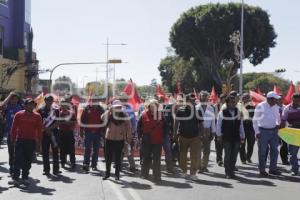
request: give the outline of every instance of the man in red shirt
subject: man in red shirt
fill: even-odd
[[[94,98],[92,101],[91,105],[87,105],[87,106],[83,111],[83,112],[81,116],[80,132],[81,136],[85,136],[84,144],[85,146],[83,169],[84,170],[88,172],[89,170],[90,164],[91,150],[93,147],[92,161],[91,166],[94,172],[95,170],[96,172],[97,168],[98,158],[100,146],[101,137],[104,132],[105,129],[104,124],[101,119],[101,115],[105,112],[104,111],[103,107],[99,105],[99,100]]]
[[[15,154],[14,167],[13,180],[8,183],[14,185],[22,184],[29,185],[28,179],[29,171],[31,167],[32,159],[34,151],[35,151],[36,143],[40,141],[41,137],[42,129],[42,120],[41,116],[37,113],[33,111],[35,104],[33,99],[29,98],[24,101],[25,106],[25,110],[20,111],[15,115],[12,126],[11,139],[14,144],[15,142]],[[20,172],[22,169],[22,181],[19,180]]]

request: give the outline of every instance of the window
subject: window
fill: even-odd
[[[9,0],[0,0],[0,4],[4,4],[7,5],[8,1]]]

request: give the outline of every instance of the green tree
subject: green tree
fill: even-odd
[[[284,94],[287,92],[289,85],[290,82],[289,81],[273,75],[274,74],[264,73],[247,73],[243,75],[244,81],[244,87],[245,91],[250,90],[256,90],[258,87],[264,93],[266,93],[273,90],[275,84],[278,85],[278,86]],[[236,78],[235,83],[236,83],[235,86],[238,86],[238,81]],[[234,88],[237,89],[239,88]]]
[[[170,35],[170,41],[177,54],[186,60],[195,59],[197,63],[197,71],[203,73],[211,77],[216,85],[220,88],[222,83],[228,78],[224,75],[224,71],[229,71],[223,68],[222,63],[231,60],[235,63],[230,75],[235,75],[239,66],[237,55],[238,50],[238,45],[235,47],[230,38],[235,33],[240,29],[241,4],[231,3],[228,4],[213,4],[201,5],[191,9],[181,15],[181,16],[173,26]],[[272,25],[270,23],[269,16],[267,12],[258,7],[245,5],[245,19],[244,42],[244,58],[248,59],[254,66],[259,64],[270,55],[270,49],[276,45],[275,40],[277,36]]]
[[[208,76],[209,72],[205,69],[199,67],[200,63],[196,60],[192,60],[188,61],[179,56],[175,55],[165,57],[167,58],[162,59],[158,68],[159,71],[162,78],[162,84],[168,88],[167,92],[174,92],[176,89],[177,82],[181,82],[183,92],[188,93],[193,92],[194,87],[197,91],[204,90],[210,90],[213,85],[214,85],[214,81]]]

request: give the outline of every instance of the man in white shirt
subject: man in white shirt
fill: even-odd
[[[201,139],[200,150],[200,156],[199,173],[208,172],[210,171],[207,169],[209,160],[211,142],[213,139],[215,135],[216,131],[215,117],[214,112],[214,108],[210,105],[208,101],[209,93],[206,91],[201,91],[200,94],[200,102],[196,107],[197,110],[201,110],[203,114],[203,127],[204,127],[203,131],[203,135]],[[203,156],[202,158],[202,154],[203,152]]]
[[[266,158],[268,146],[270,147],[270,159],[269,174],[278,175],[282,174],[277,170],[278,149],[279,139],[278,134],[278,130],[280,126],[281,121],[280,119],[279,106],[276,104],[278,99],[280,98],[277,94],[273,92],[269,92],[267,95],[267,100],[257,105],[254,115],[253,120],[253,127],[255,131],[255,135],[258,142],[259,165],[260,175],[263,176],[268,176],[268,174],[265,170],[266,166]]]

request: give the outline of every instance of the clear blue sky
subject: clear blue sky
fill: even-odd
[[[121,58],[125,63],[117,66],[116,77],[127,79],[131,78],[138,84],[150,84],[151,79],[156,78],[160,83],[160,77],[157,68],[161,59],[166,56],[166,47],[170,46],[169,39],[169,32],[173,24],[184,11],[194,6],[210,2],[230,2],[225,0],[220,1],[210,0],[111,0],[53,0],[49,1],[39,0],[32,0],[32,24],[34,31],[34,48],[38,54],[41,68],[50,68],[62,62],[101,61],[106,61],[106,48],[103,44],[108,36],[111,43],[126,43],[128,46],[110,46],[110,58]],[[259,6],[268,11],[271,17],[271,21],[278,35],[276,48],[271,50],[271,56],[260,65],[255,67],[245,62],[245,72],[272,72],[277,68],[287,68],[284,77],[294,81],[300,80],[299,54],[300,50],[300,30],[298,20],[300,16],[299,8],[300,4],[298,0],[281,1],[277,0],[245,0],[247,4]],[[53,75],[54,79],[62,75],[70,76],[74,82],[80,86],[86,82],[105,78],[104,66],[75,66],[59,68]],[[42,74],[40,78],[49,78],[48,74]],[[237,0],[233,2],[242,2]]]

